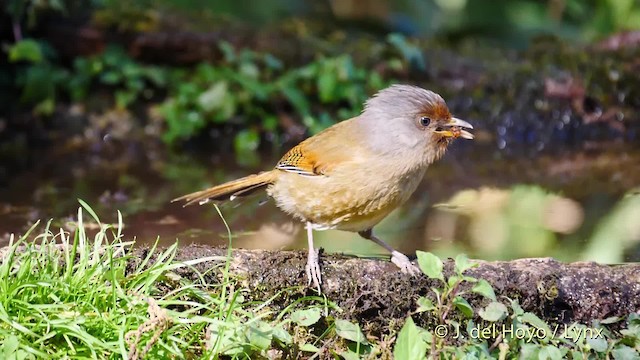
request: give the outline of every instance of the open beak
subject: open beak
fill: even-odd
[[[452,117],[448,123],[443,126],[436,129],[436,133],[448,138],[456,138],[460,137],[466,139],[473,139],[474,135],[462,128],[470,129],[474,129],[472,125],[465,121],[457,118]]]

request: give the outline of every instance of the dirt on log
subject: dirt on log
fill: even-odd
[[[493,285],[497,297],[504,302],[506,297],[517,300],[525,311],[530,311],[551,323],[577,323],[591,324],[593,320],[617,316],[624,317],[631,313],[640,312],[640,264],[604,265],[592,262],[562,263],[550,258],[537,258],[494,262],[478,261],[478,266],[469,270],[465,274],[481,279],[485,279]],[[421,296],[433,296],[432,287],[441,287],[437,280],[430,279],[423,275],[411,276],[402,273],[389,261],[356,258],[330,254],[321,254],[321,264],[323,279],[322,290],[326,297],[342,309],[340,317],[349,317],[367,324],[369,328],[383,331],[393,324],[399,324],[417,308],[416,301]],[[272,306],[276,311],[278,306],[285,307],[297,298],[316,293],[306,285],[305,271],[306,251],[270,251],[233,249],[230,272],[242,279],[242,285],[250,289],[252,301],[267,300],[287,288],[292,289],[279,296]],[[228,249],[194,245],[179,249],[177,260],[187,260],[210,256],[225,256]],[[489,301],[477,295],[470,295],[467,299],[476,310]],[[414,320],[424,325],[433,324],[435,320],[426,313],[414,314]],[[445,277],[453,273],[453,259],[445,260]],[[209,271],[207,281],[219,281],[219,272]],[[199,271],[209,270],[213,263],[202,263],[197,266]],[[180,275],[189,278],[191,270],[182,268]]]

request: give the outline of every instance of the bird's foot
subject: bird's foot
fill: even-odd
[[[401,272],[411,275],[416,275],[420,273],[419,268],[412,264],[407,256],[397,251],[393,251],[391,254],[391,262],[400,268]]]
[[[321,273],[319,263],[319,256],[318,258],[319,249],[313,250],[315,249],[309,249],[307,263],[305,268],[309,286],[313,282],[314,287],[317,289],[318,293],[321,293],[321,287],[320,289],[321,279]]]

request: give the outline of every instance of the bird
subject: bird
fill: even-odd
[[[435,92],[413,85],[395,84],[381,90],[366,101],[360,114],[347,120],[339,122],[304,140],[284,154],[273,169],[244,177],[179,197],[172,201],[185,201],[184,206],[209,202],[231,200],[265,189],[278,208],[305,224],[308,244],[307,262],[305,270],[308,281],[320,294],[322,279],[318,251],[314,249],[313,232],[333,229],[354,232],[391,252],[391,260],[402,272],[415,275],[419,271],[406,256],[374,234],[373,228],[390,213],[409,199],[420,183],[429,165],[441,158],[452,141],[457,138],[474,139],[473,134],[468,131],[474,127],[467,122],[452,116],[443,98]]]

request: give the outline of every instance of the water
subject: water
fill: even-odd
[[[532,157],[526,153],[507,155],[491,142],[457,142],[443,159],[430,167],[424,180],[409,202],[376,227],[377,234],[403,252],[412,253],[417,249],[434,251],[449,256],[463,251],[472,256],[490,259],[506,259],[528,256],[552,256],[565,260],[585,260],[584,255],[595,230],[626,192],[640,184],[640,149],[628,143],[599,143],[595,145],[541,152]],[[8,243],[8,233],[22,233],[37,219],[54,219],[54,225],[64,227],[76,217],[79,197],[92,206],[104,222],[115,222],[117,209],[123,212],[126,238],[135,238],[139,244],[159,243],[167,245],[179,240],[181,244],[227,245],[229,240],[225,226],[212,204],[186,207],[169,201],[177,196],[262,170],[270,168],[287,149],[267,150],[250,164],[240,165],[233,155],[216,152],[208,154],[195,152],[169,153],[161,146],[141,143],[120,143],[116,142],[96,146],[32,150],[0,190],[0,246]],[[306,249],[306,235],[301,226],[277,209],[263,194],[223,205],[220,208],[232,231],[234,247],[270,249]],[[328,231],[316,233],[316,243],[328,252],[341,252],[362,256],[386,255],[384,250],[352,233]],[[434,207],[466,189],[485,189],[461,208]],[[572,206],[545,209],[542,213],[533,205],[545,198],[544,191],[559,194]],[[550,231],[531,219],[546,212],[558,212],[551,216],[570,229]],[[640,260],[637,243],[632,239],[624,244],[623,260]],[[525,221],[508,215],[525,211]],[[516,191],[511,191],[515,185],[524,185]]]

